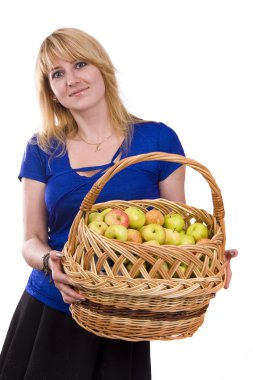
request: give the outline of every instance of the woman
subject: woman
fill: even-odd
[[[84,32],[76,29],[58,29],[45,39],[39,51],[36,68],[38,93],[42,112],[42,130],[29,141],[22,163],[19,178],[23,180],[24,230],[23,255],[26,261],[33,269],[26,288],[13,317],[2,351],[0,363],[0,379],[53,380],[61,379],[92,380],[102,379],[145,380],[151,379],[150,352],[148,341],[135,343],[101,338],[81,329],[72,318],[69,312],[69,304],[82,300],[82,296],[72,288],[71,282],[62,271],[60,253],[67,239],[70,227],[84,197],[105,169],[121,158],[128,156],[155,151],[184,154],[180,141],[173,130],[161,123],[146,122],[132,116],[125,108],[119,96],[114,68],[105,50],[95,39]],[[184,187],[185,168],[178,164],[168,163],[146,162],[128,168],[112,178],[99,195],[98,202],[115,199],[125,200],[162,197],[174,201],[185,202]],[[227,251],[228,259],[234,251]]]

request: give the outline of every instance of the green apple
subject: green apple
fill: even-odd
[[[150,224],[156,223],[155,224],[163,225],[164,223],[164,217],[162,213],[159,210],[154,209],[148,210],[145,215],[146,219],[145,225]]]
[[[184,263],[181,263],[180,266],[179,266],[182,272],[185,273],[188,267],[189,266]]]
[[[190,245],[195,244],[195,239],[193,238],[194,237],[186,234],[182,234],[180,237],[180,244],[178,245]]]
[[[179,265],[179,267],[181,271],[181,272],[185,273],[188,267],[186,264],[182,263]],[[175,272],[173,276],[173,278],[179,278],[179,276],[177,272]]]
[[[165,228],[165,231],[166,235],[164,244],[175,245],[179,245],[181,240],[181,236],[179,232],[175,230]]]
[[[184,219],[180,214],[176,213],[170,213],[165,215],[164,228],[175,230],[179,232],[184,229],[185,223]]]
[[[196,242],[201,239],[205,239],[208,238],[209,232],[207,226],[202,223],[198,222],[196,222],[192,224],[187,228],[186,234],[193,237],[194,238]]]
[[[109,225],[104,234],[104,236],[110,239],[114,239],[123,241],[127,241],[127,229],[125,226],[118,224],[114,224],[116,225]]]
[[[161,225],[157,224],[148,224],[141,229],[141,234],[143,238],[145,241],[154,240],[158,241],[159,244],[163,244],[165,240],[166,235],[165,230]]]
[[[128,271],[129,272],[130,272],[134,264],[128,260],[127,261],[125,265],[125,266]],[[141,278],[142,276],[142,275],[140,271],[138,271],[135,275],[134,277]],[[145,268],[146,270],[146,262],[144,262],[143,265]]]
[[[133,242],[138,243],[142,243],[143,241],[141,233],[137,230],[136,229],[132,229],[128,228],[127,231],[128,235],[127,240]]]
[[[95,220],[89,224],[88,227],[90,229],[101,235],[104,235],[105,232],[108,227],[108,226],[105,222],[96,220]]]
[[[97,212],[91,212],[88,217],[88,224],[89,224],[94,221],[103,221],[103,215],[102,217],[101,213]]]
[[[129,226],[130,228],[139,229],[143,226],[144,226],[146,219],[144,212],[140,209],[134,206],[131,206],[127,208],[126,207],[125,212],[129,218]]]

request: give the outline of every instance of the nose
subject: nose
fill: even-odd
[[[72,86],[79,82],[79,81],[78,77],[74,71],[70,70],[67,72],[66,73],[66,82],[67,86],[71,87]]]

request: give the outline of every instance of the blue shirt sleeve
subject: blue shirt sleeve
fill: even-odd
[[[175,131],[166,125],[160,122],[160,132],[158,142],[158,151],[164,152],[172,154],[176,154],[184,156],[185,155],[184,150],[178,136]],[[158,166],[159,178],[159,182],[165,179],[177,169],[182,164],[174,163],[169,163],[160,161]]]
[[[23,177],[36,180],[45,183],[47,183],[48,178],[47,177],[47,172],[46,168],[47,166],[45,156],[39,148],[38,145],[31,142],[28,142],[23,157],[21,164],[21,168],[18,177],[20,181]]]

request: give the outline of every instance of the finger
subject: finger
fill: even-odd
[[[60,270],[57,270],[57,268],[54,268],[54,270],[52,270],[52,278],[55,284],[57,283],[65,285],[69,285],[73,286],[75,285],[73,281],[65,274]]]
[[[64,257],[64,254],[60,253],[58,253],[58,252],[54,255],[60,258]]]
[[[67,303],[70,303],[77,302],[85,300],[84,296],[83,295],[78,293],[68,285],[60,284],[59,285],[58,289],[59,289],[66,303],[66,300],[68,300]]]
[[[230,288],[229,287],[232,276],[232,273],[230,267],[228,267],[226,273],[226,279],[224,287],[226,289]]]
[[[238,255],[238,251],[235,249],[229,249],[231,250],[226,250],[225,253],[225,258],[228,260],[230,260]]]

